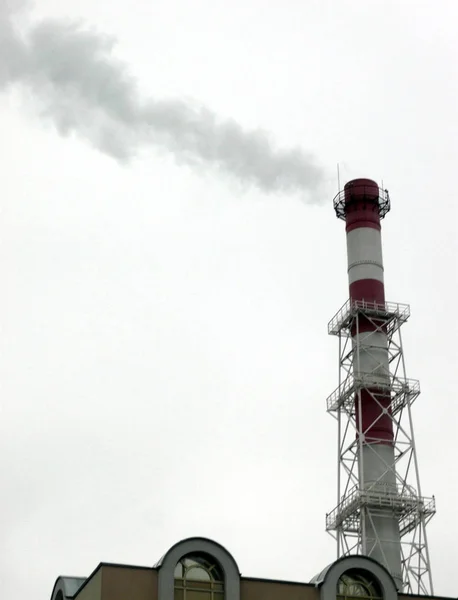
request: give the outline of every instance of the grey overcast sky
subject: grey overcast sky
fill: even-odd
[[[456,166],[458,129],[457,2],[441,0],[133,0],[117,3],[107,0],[40,0],[17,18],[15,35],[9,25],[17,1],[1,0],[0,50],[1,203],[0,224],[1,329],[0,460],[0,598],[48,598],[57,575],[88,575],[101,560],[151,566],[176,540],[193,535],[211,536],[232,551],[244,575],[307,581],[336,557],[334,541],[324,532],[324,513],[334,507],[336,494],[336,427],[325,411],[325,398],[337,385],[338,341],[327,336],[327,323],[347,297],[345,230],[331,209],[339,161],[342,182],[358,175],[375,178],[391,190],[392,210],[383,224],[387,299],[411,304],[412,320],[405,326],[404,339],[408,375],[421,380],[422,393],[413,410],[424,495],[436,494],[438,512],[428,529],[436,595],[456,595],[458,371],[456,302],[458,295]],[[111,54],[109,71],[99,53]],[[106,34],[119,41],[111,49]],[[79,30],[68,24],[83,19]]]

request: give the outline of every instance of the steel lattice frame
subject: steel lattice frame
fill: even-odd
[[[368,517],[373,525],[372,517],[387,515],[387,509],[397,517],[401,538],[401,549],[403,592],[433,595],[433,588],[426,532],[426,525],[435,513],[435,499],[422,497],[421,491],[412,420],[411,407],[420,392],[419,381],[407,379],[402,345],[401,326],[410,316],[409,306],[394,303],[376,304],[363,301],[348,301],[328,324],[329,334],[339,336],[339,387],[327,398],[327,411],[336,418],[338,425],[338,506],[326,516],[326,529],[337,541],[337,555],[362,554],[370,556],[372,548],[364,547],[365,533],[362,529]],[[396,489],[382,489],[378,486],[361,481],[363,471],[358,463],[364,433],[356,421],[356,403],[361,401],[360,391],[369,389],[373,399],[383,409],[380,399],[390,397],[389,414],[392,422],[394,434],[394,464],[386,464],[386,472],[390,471],[396,475]],[[378,373],[361,373],[357,367],[361,348],[359,326],[361,319],[372,324],[374,333],[381,332],[386,333],[390,368],[389,375],[383,380]],[[365,327],[364,353],[370,352],[370,340]]]

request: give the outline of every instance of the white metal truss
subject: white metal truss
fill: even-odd
[[[327,399],[327,411],[338,421],[338,476],[337,505],[326,517],[326,529],[337,541],[337,557],[352,554],[371,555],[371,548],[365,547],[364,524],[382,516],[396,516],[401,537],[401,549],[403,593],[433,595],[433,588],[426,532],[426,525],[435,513],[435,498],[422,497],[416,453],[411,408],[420,393],[419,382],[406,377],[400,326],[410,317],[410,309],[408,305],[394,303],[376,304],[363,301],[348,301],[337,313],[328,325],[328,333],[339,337],[339,385]],[[360,480],[362,476],[358,464],[361,440],[365,437],[356,418],[356,408],[361,390],[366,390],[379,405],[384,415],[388,414],[392,422],[394,437],[394,464],[386,464],[386,470],[395,474],[396,486],[385,487],[377,482],[368,486]],[[364,322],[364,353],[371,352],[370,335],[382,332],[386,335],[389,360],[389,375],[381,376],[378,368],[371,373],[362,373],[354,366],[359,365],[360,323]],[[387,397],[390,403],[386,411]]]

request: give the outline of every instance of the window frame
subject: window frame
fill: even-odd
[[[218,561],[213,557],[207,554],[201,553],[195,553],[183,556],[177,563],[174,572],[174,600],[178,598],[184,600],[188,600],[193,597],[197,593],[202,596],[202,600],[224,600],[225,587],[224,582],[224,573]],[[187,575],[193,570],[202,570],[207,575],[206,579]],[[182,570],[182,576],[177,576],[176,571],[179,564]],[[187,560],[191,561],[195,564],[188,565],[184,564]]]
[[[357,570],[345,570],[340,576],[337,582],[336,596],[337,600],[354,600],[355,598],[358,600],[383,600],[383,593],[379,582],[370,571],[359,569]],[[355,594],[347,589],[343,594],[340,590],[341,585],[345,586],[352,585],[360,586],[368,593],[360,594]],[[348,576],[348,582],[343,579]]]

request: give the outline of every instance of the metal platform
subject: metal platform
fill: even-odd
[[[350,373],[342,384],[334,390],[326,400],[327,408],[327,412],[334,412],[343,407],[348,412],[353,412],[355,397],[359,390],[365,389],[369,390],[374,397],[381,396],[385,398],[391,396],[390,406],[389,407],[393,416],[408,404],[412,404],[415,399],[420,395],[420,384],[418,380],[395,377],[392,375],[383,378],[379,375],[371,374],[359,374],[357,378]]]
[[[359,532],[361,511],[365,508],[369,509],[372,514],[376,515],[379,508],[380,514],[384,514],[382,510],[389,508],[398,516],[400,528],[401,537],[413,531],[424,518],[427,522],[436,512],[435,498],[421,497],[411,493],[401,492],[394,493],[377,491],[366,491],[360,490],[354,487],[335,509],[326,515],[326,531],[334,531],[342,527],[348,533],[352,532],[356,534]]]
[[[362,201],[376,206],[380,217],[382,220],[390,210],[391,206],[388,190],[378,188],[378,192],[374,193],[374,185],[358,185],[356,199],[352,199],[352,194],[350,189],[349,192],[349,198],[346,197],[345,189],[339,192],[333,199],[333,203],[336,214],[338,218],[345,220],[348,206],[356,201],[361,203]]]
[[[354,301],[348,300],[333,317],[328,324],[328,333],[331,335],[351,335],[351,328],[354,321],[358,314],[363,314],[367,317],[380,322],[385,328],[390,328],[398,327],[407,321],[410,316],[410,306],[407,304],[388,302],[382,304],[378,303],[363,301]]]

